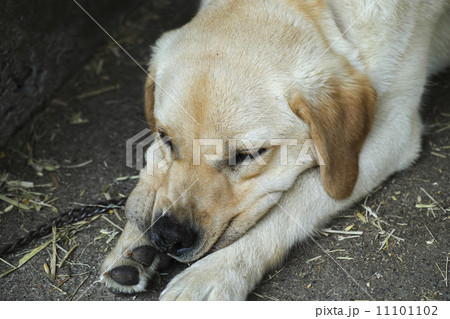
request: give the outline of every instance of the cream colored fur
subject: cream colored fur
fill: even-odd
[[[295,89],[313,104],[324,91],[324,83],[340,66],[335,57],[343,57],[351,67],[368,77],[378,96],[374,121],[359,155],[359,175],[351,196],[343,200],[336,200],[325,191],[318,168],[309,169],[314,163],[298,166],[290,165],[283,167],[272,165],[242,185],[249,194],[243,206],[246,212],[237,215],[233,233],[224,233],[224,247],[197,261],[173,279],[161,295],[161,300],[244,300],[267,271],[279,264],[292,246],[312,235],[319,225],[366,195],[395,172],[407,168],[419,157],[422,129],[419,107],[427,76],[449,65],[450,59],[450,10],[448,0],[330,0],[204,0],[196,18],[185,27],[166,34],[157,42],[149,70],[163,90],[156,85],[154,115],[158,122],[173,127],[181,127],[186,139],[196,138],[200,129],[202,137],[225,138],[216,134],[227,126],[239,137],[262,138],[273,133],[305,140],[309,135],[308,125],[290,112],[287,93]],[[213,73],[217,83],[215,91],[199,92],[220,104],[227,98],[239,100],[239,104],[217,115],[218,111],[204,120],[188,102],[198,70]],[[129,212],[147,211],[159,200],[156,194],[162,178],[141,176],[141,180],[126,208]],[[116,259],[121,264],[126,262],[119,256],[132,244],[137,232],[131,225],[125,230],[114,251],[103,263],[102,272],[112,267]],[[241,10],[243,5],[248,11],[248,19],[239,19],[240,30],[228,26],[230,13]],[[221,63],[212,71],[213,63],[205,57],[208,49],[212,55],[224,56],[236,69],[228,69]],[[180,195],[194,180],[176,175],[185,187],[175,185]],[[211,228],[223,223],[212,215]],[[115,287],[126,292],[140,291],[132,287]],[[212,107],[206,101],[202,113],[208,113]],[[107,285],[118,286],[107,278],[101,278]],[[212,16],[219,27],[208,25]],[[142,278],[154,272],[154,265]],[[297,11],[291,7],[301,3]],[[264,22],[269,15],[271,22]]]

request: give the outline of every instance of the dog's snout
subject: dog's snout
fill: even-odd
[[[167,216],[162,216],[156,221],[152,227],[151,236],[151,241],[160,251],[168,253],[175,256],[179,256],[189,249],[194,245],[196,238],[196,232],[192,228],[177,221],[173,217]]]

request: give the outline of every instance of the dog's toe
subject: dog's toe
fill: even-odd
[[[104,284],[108,288],[115,292],[129,294],[146,291],[149,283],[156,273],[160,258],[155,254],[151,264],[146,266],[138,262],[131,258],[123,256],[116,259],[106,259],[101,268],[100,282]]]
[[[110,278],[118,283],[118,284],[128,286],[133,286],[138,284],[140,280],[139,279],[139,270],[136,268],[132,266],[122,266],[114,268],[109,272],[109,274]]]
[[[130,256],[133,260],[139,263],[145,267],[149,267],[153,262],[157,253],[157,250],[151,246],[142,246],[135,248],[131,251]]]
[[[248,287],[242,282],[241,278],[232,264],[228,263],[229,259],[227,254],[217,254],[221,251],[219,251],[198,261],[178,275],[171,281],[161,295],[160,300],[170,301],[177,300],[245,300],[248,292]]]

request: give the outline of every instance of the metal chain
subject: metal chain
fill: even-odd
[[[127,198],[122,198],[120,199],[115,199],[105,202],[101,202],[94,205],[89,205],[78,208],[74,208],[56,217],[41,225],[23,237],[18,239],[12,243],[5,245],[0,248],[0,256],[5,256],[14,253],[19,248],[27,244],[36,239],[41,238],[51,233],[53,225],[58,228],[78,222],[92,217],[98,215],[106,213],[115,208],[123,207]]]

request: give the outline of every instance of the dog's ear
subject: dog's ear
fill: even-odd
[[[145,102],[145,111],[146,119],[149,125],[151,130],[155,129],[154,109],[155,97],[155,85],[154,78],[150,75],[148,75],[146,81],[144,89],[145,90],[144,94],[145,94],[144,98]]]
[[[309,99],[296,88],[288,93],[288,101],[292,110],[308,124],[311,136],[324,163],[320,168],[321,178],[324,188],[330,196],[336,199],[345,199],[352,194],[358,175],[359,154],[365,139],[370,129],[374,116],[377,98],[377,94],[366,76],[349,67],[345,73],[326,81],[324,85],[319,88],[320,93]]]

